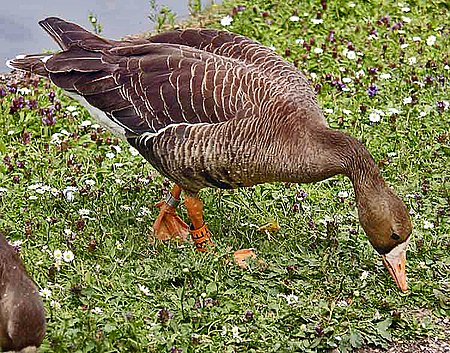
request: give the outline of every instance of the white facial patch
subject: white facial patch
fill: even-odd
[[[394,263],[398,263],[401,255],[405,252],[406,252],[406,250],[410,240],[410,238],[408,238],[405,242],[398,245],[394,248],[387,254],[385,256],[388,261],[392,264]]]

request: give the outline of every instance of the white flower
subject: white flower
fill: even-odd
[[[295,40],[295,44],[299,45],[303,45],[305,41],[303,40],[305,39],[300,38]]]
[[[388,151],[387,156],[391,158],[396,156],[398,154],[395,152],[389,152]]]
[[[67,129],[63,129],[59,131],[61,132],[60,133],[67,136],[71,136],[71,133],[66,130]]]
[[[234,340],[235,339],[239,342],[241,341],[241,337],[239,335],[239,328],[237,326],[233,326],[231,330]]]
[[[131,146],[129,147],[129,151],[132,156],[136,156],[140,154],[139,153],[137,149]]]
[[[363,77],[365,76],[365,72],[362,70],[360,70],[356,72],[356,77],[359,78]]]
[[[21,240],[15,240],[13,241],[8,241],[9,244],[13,247],[17,249],[17,248],[20,249],[20,248],[23,243],[23,241]]]
[[[149,215],[151,213],[149,209],[147,207],[143,206],[141,206],[139,211],[138,216],[142,216]]]
[[[349,193],[346,191],[340,191],[337,196],[342,199],[348,198],[349,197]]]
[[[40,296],[44,298],[45,299],[47,299],[51,297],[52,293],[52,291],[51,290],[47,288],[44,288],[39,291]]]
[[[399,112],[401,111],[395,108],[388,108],[388,111],[390,115],[397,114],[401,113]]]
[[[90,179],[86,179],[85,182],[86,185],[90,186],[94,186],[96,182],[95,181],[95,180]]]
[[[104,155],[109,159],[113,159],[115,156],[115,154],[111,152],[109,152]]]
[[[87,216],[89,215],[91,211],[88,209],[83,208],[78,210],[78,214],[81,216]]]
[[[363,271],[360,277],[361,280],[363,281],[367,279],[369,275],[370,274],[366,271]]]
[[[344,77],[343,79],[342,77],[342,82],[344,83],[348,83],[352,82],[352,79],[348,77]]]
[[[417,63],[417,61],[416,57],[411,57],[409,58],[408,59],[409,65],[413,65]]]
[[[103,311],[100,307],[96,307],[90,311],[94,314],[102,314],[103,312]]]
[[[415,37],[412,37],[412,40],[415,42],[420,42],[421,40],[421,38],[417,36],[413,36]]]
[[[148,287],[144,286],[145,285],[138,284],[138,287],[141,292],[145,295],[148,296],[150,295],[150,291]]]
[[[381,115],[374,111],[375,112],[370,113],[369,116],[369,121],[373,123],[376,123],[380,121],[381,119]]]
[[[16,91],[21,95],[27,95],[31,93],[32,91],[29,89],[25,87],[21,87],[23,88],[20,88]]]
[[[434,227],[434,223],[427,220],[425,220],[423,224],[424,229],[433,229]]]
[[[288,19],[293,22],[297,22],[301,19],[297,16],[292,16]]]
[[[231,25],[232,21],[233,23],[233,18],[231,16],[227,15],[228,16],[223,17],[220,22],[222,26],[227,26]]]
[[[419,117],[423,117],[427,115],[428,114],[424,111],[420,111],[419,113]]]
[[[343,109],[342,112],[347,115],[353,114],[352,113],[352,111],[347,109]]]
[[[74,255],[72,251],[68,250],[63,253],[63,260],[67,263],[69,263],[73,261],[74,259]]]
[[[74,192],[78,191],[78,189],[76,187],[70,186],[68,187],[67,187],[63,190],[63,194],[67,201],[72,202],[74,199]]]
[[[287,303],[288,305],[292,305],[298,302],[299,299],[298,296],[297,296],[293,294],[290,294],[286,296]]]
[[[410,8],[406,6],[401,8],[402,12],[406,12],[404,13],[409,12],[410,12]]]
[[[80,127],[87,127],[92,125],[92,122],[89,120],[85,120],[81,122]]]
[[[320,54],[323,53],[323,49],[318,47],[314,48],[313,52],[316,54]]]
[[[318,24],[322,24],[323,23],[323,19],[318,19],[314,18],[316,19],[311,19],[311,22],[316,25]]]
[[[409,96],[409,97],[404,98],[403,100],[403,104],[411,104],[412,102],[412,97]]]
[[[116,145],[113,145],[112,147],[118,155],[119,154],[120,154],[122,150],[120,146]]]
[[[324,112],[328,114],[333,114],[334,110],[333,112],[333,109],[327,108],[323,110],[325,111]]]
[[[8,189],[1,187],[0,188],[0,193],[7,193],[8,191]]]
[[[351,8],[353,8],[357,5],[353,2],[351,2],[347,5]]]
[[[412,22],[411,21],[411,18],[404,16],[402,16],[402,18],[403,22],[408,23]]]
[[[70,105],[71,106],[67,106],[66,108],[69,112],[73,112],[77,110],[77,107]]]
[[[434,45],[436,41],[436,36],[432,35],[431,35],[427,38],[426,42],[428,46],[434,46]]]
[[[222,326],[221,336],[222,334],[222,336],[226,336],[227,334],[227,327],[226,326]]]
[[[356,53],[352,50],[348,50],[346,54],[346,57],[351,60],[357,59],[356,58]]]
[[[317,76],[317,74],[313,72],[310,73],[311,79],[316,80]]]
[[[57,249],[55,251],[54,249],[53,256],[56,261],[61,261],[63,257],[63,254],[61,250]]]
[[[445,65],[444,68],[446,70],[450,70],[450,66],[449,65]]]
[[[391,78],[391,74],[389,73],[383,73],[381,74],[380,75],[380,79],[386,80]]]
[[[403,43],[405,44],[401,44],[400,47],[402,49],[404,49],[408,47],[410,45],[407,43]]]
[[[50,305],[52,307],[57,310],[61,308],[61,304],[58,302],[54,300],[51,300]]]
[[[131,206],[127,205],[122,205],[120,206],[123,210],[128,211],[129,211],[133,208]]]

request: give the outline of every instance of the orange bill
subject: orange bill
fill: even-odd
[[[390,274],[393,278],[395,282],[398,287],[402,292],[406,292],[408,289],[406,274],[406,251],[404,250],[400,252],[394,250],[387,254],[382,256],[384,265],[388,270]]]

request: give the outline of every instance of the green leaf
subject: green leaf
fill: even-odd
[[[391,334],[388,330],[392,323],[392,317],[391,319],[390,317],[385,320],[378,323],[376,327],[377,327],[377,330],[380,335],[387,340],[391,340]]]
[[[354,330],[352,330],[350,334],[350,343],[353,348],[359,348],[361,347],[363,343],[363,339],[361,335],[358,331]]]

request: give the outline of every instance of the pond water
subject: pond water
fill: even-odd
[[[75,22],[90,30],[92,26],[87,18],[90,12],[94,13],[103,27],[102,35],[112,39],[118,39],[124,35],[137,33],[153,29],[153,24],[147,16],[151,13],[149,0],[99,0],[95,1],[83,0],[26,0],[2,1],[0,15],[0,73],[9,71],[5,64],[6,60],[14,57],[19,54],[39,53],[43,50],[54,50],[58,48],[51,38],[41,29],[37,22],[45,17],[56,16]],[[166,5],[177,14],[177,19],[188,17],[188,0],[156,0],[159,6]],[[214,3],[212,0],[202,0],[203,5]],[[215,0],[215,4],[221,2]]]

